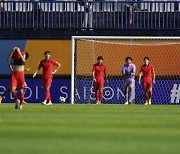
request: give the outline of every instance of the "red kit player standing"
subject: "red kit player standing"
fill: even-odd
[[[41,103],[44,105],[52,105],[51,99],[50,88],[51,87],[53,74],[55,74],[57,72],[61,65],[59,63],[52,59],[50,59],[50,51],[45,51],[47,52],[44,52],[45,59],[40,61],[40,63],[36,72],[34,73],[33,78],[35,77],[38,72],[41,68],[43,69],[42,80],[43,87],[45,90],[45,98],[43,102]],[[58,67],[53,71],[53,67],[56,66]],[[48,104],[47,102],[48,100]]]
[[[100,104],[102,100],[103,96],[104,82],[104,76],[106,80],[106,82],[108,82],[106,74],[106,66],[102,63],[103,61],[103,57],[101,56],[100,55],[97,59],[97,63],[93,65],[92,74],[94,83],[93,87],[94,86],[95,95],[96,99],[96,104]]]
[[[26,56],[25,57],[25,52],[20,51],[20,47],[19,46],[15,46],[17,47],[14,47],[11,53],[8,58],[8,62],[13,61],[13,64],[14,66],[11,78],[11,87],[10,85],[11,89],[12,97],[16,100],[15,109],[16,109],[20,108],[18,109],[22,110],[22,106],[24,101],[24,89],[25,83],[24,68]],[[19,101],[18,96],[17,98],[16,88],[20,89],[20,102]],[[19,104],[19,102],[20,103],[20,107]]]
[[[146,103],[145,101],[145,105],[151,105],[152,93],[152,89],[153,85],[155,82],[155,73],[153,65],[152,66],[149,62],[149,57],[144,57],[144,65],[141,66],[139,78],[139,83],[141,83],[141,78],[143,75],[142,81],[142,85],[144,92],[144,96]]]

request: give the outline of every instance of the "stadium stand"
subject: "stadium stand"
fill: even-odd
[[[130,28],[127,24],[128,13],[128,9],[123,5],[132,7],[133,13],[133,24],[131,28],[179,28],[179,17],[180,5],[178,1],[164,1],[160,2],[152,1],[138,1],[132,2],[139,5],[132,5],[127,1],[101,1],[103,0],[80,2],[77,5],[77,1],[70,1],[46,0],[42,1],[32,0],[18,1],[5,1],[1,2],[1,28],[64,28],[79,28],[80,23],[83,21],[85,16],[83,14],[86,8],[86,13],[91,14],[89,13],[93,12],[94,19],[93,28],[109,28],[113,29],[120,28]],[[34,27],[36,21],[38,17],[43,20],[39,21]],[[86,27],[80,27],[83,28],[88,28]],[[87,5],[82,4],[86,3]]]
[[[171,30],[175,30],[179,32],[180,26],[180,4],[179,0],[149,0],[106,0],[70,0],[72,1],[64,0],[20,0],[22,1],[15,0],[7,1],[9,0],[0,1],[0,30],[11,30],[15,29],[22,30],[45,30],[72,30],[76,31],[87,30],[115,30]]]

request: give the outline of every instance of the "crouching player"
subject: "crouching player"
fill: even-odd
[[[96,99],[96,104],[101,104],[102,99],[103,97],[104,81],[104,76],[107,83],[108,82],[106,74],[106,66],[102,63],[103,61],[103,57],[101,56],[100,55],[97,59],[97,63],[93,65],[92,74],[94,83],[93,87],[94,86],[95,95]]]
[[[130,57],[126,57],[125,62],[126,62],[122,67],[123,82],[124,86],[125,99],[125,103],[124,103],[125,105],[132,104],[133,92],[134,85],[135,83],[135,79],[134,81],[135,77],[136,67],[132,62],[132,58]]]
[[[37,70],[36,71],[33,75],[33,77],[34,79],[40,69],[42,68],[43,69],[42,80],[43,87],[45,90],[45,98],[43,102],[41,103],[44,105],[52,105],[51,99],[50,88],[51,87],[53,74],[55,74],[57,72],[61,65],[59,65],[61,64],[52,59],[50,59],[50,51],[46,51],[45,53],[44,51],[44,58],[45,56],[44,60],[41,60]],[[53,67],[56,66],[58,67],[53,71]],[[48,100],[48,104],[47,102]]]
[[[21,51],[19,46],[15,46],[17,47],[14,47],[11,53],[8,58],[8,60],[9,64],[12,60],[14,66],[11,78],[11,89],[12,97],[16,100],[15,109],[16,109],[20,108],[18,109],[22,110],[22,106],[24,101],[24,94],[25,78],[24,73],[25,57],[25,52],[23,52]],[[16,89],[16,88],[20,89],[20,103],[19,100],[17,96]],[[19,105],[20,104],[20,107]]]
[[[155,82],[155,73],[153,65],[152,66],[149,62],[149,57],[144,57],[144,65],[141,66],[139,78],[139,85],[141,82],[141,77],[142,79],[142,85],[144,92],[145,105],[151,105],[152,95],[152,89],[153,85]],[[143,75],[143,79],[142,77]]]

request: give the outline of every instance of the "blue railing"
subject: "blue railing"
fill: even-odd
[[[64,1],[48,2],[50,3],[42,2],[20,1],[0,1],[0,29],[65,29],[180,29],[180,1],[156,1],[130,2],[120,1],[90,2]]]

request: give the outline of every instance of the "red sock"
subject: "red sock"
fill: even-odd
[[[49,94],[50,96],[49,91],[50,90],[45,90],[45,100],[48,100],[49,98]]]
[[[149,93],[145,92],[144,97],[144,98],[147,102],[148,98],[148,94]]]
[[[101,92],[99,92],[99,100],[102,101],[103,95],[103,93]]]
[[[99,99],[99,93],[97,92],[95,93],[96,101],[100,100]]]
[[[149,97],[151,100],[152,96],[152,92],[149,92]]]
[[[16,100],[17,100],[17,92],[13,91],[10,93],[12,93],[12,97]]]
[[[24,92],[21,92],[20,95],[20,105],[22,105],[24,101]]]

